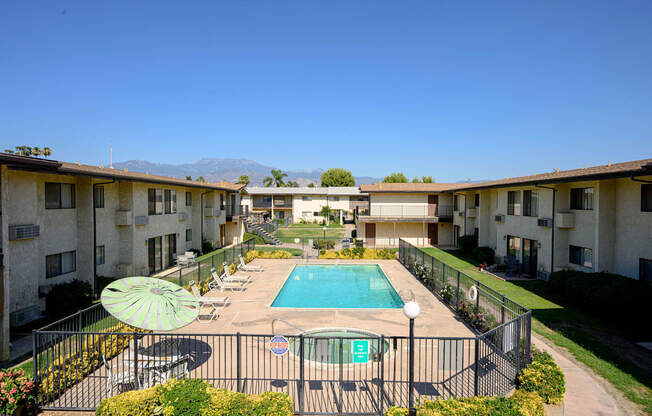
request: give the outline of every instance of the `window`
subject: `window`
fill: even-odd
[[[478,241],[479,235],[479,228],[475,227],[477,228],[474,228],[474,236],[476,240],[477,241]]]
[[[46,256],[46,278],[50,278],[61,275],[73,272],[76,270],[76,251],[71,251],[62,253]]]
[[[176,191],[174,190],[165,190],[164,193],[164,198],[165,214],[173,214],[177,212],[176,195]]]
[[[309,211],[302,211],[302,217],[311,217],[313,213]]]
[[[335,202],[339,201],[339,197],[337,196],[333,197],[331,197],[330,200]]]
[[[641,189],[641,212],[652,212],[652,184],[642,184]]]
[[[521,215],[521,191],[508,191],[508,198],[507,215]]]
[[[527,190],[523,192],[523,215],[527,216],[538,217],[538,191],[533,191]]]
[[[96,246],[96,265],[101,265],[105,264],[105,246],[103,245],[101,246]]]
[[[477,192],[474,196],[474,205],[475,207],[479,207],[480,205],[480,194],[478,193]]]
[[[161,189],[154,189],[150,188],[148,191],[148,215],[161,215],[163,212],[163,194]]]
[[[454,195],[454,211],[458,211],[459,209],[459,195]]]
[[[640,258],[639,261],[639,280],[644,281],[648,283],[652,283],[652,260]]]
[[[593,198],[594,192],[593,188],[571,188],[571,209],[580,210],[593,210]]]
[[[95,188],[94,201],[94,207],[97,208],[104,208],[104,187],[100,186]]]
[[[162,238],[160,235],[159,237],[149,238],[148,241],[148,262],[149,270],[150,274],[162,269]]]
[[[187,242],[191,242],[192,240],[192,229],[186,229],[185,241]]]
[[[312,201],[312,197],[310,196],[302,196],[302,201]]]
[[[188,206],[192,206],[192,193],[190,192],[186,192],[185,195],[185,205]]]
[[[320,216],[320,212],[313,212],[313,216]]]
[[[592,249],[569,245],[569,263],[574,264],[589,268],[592,268]]]
[[[513,260],[517,260],[520,258],[521,242],[521,238],[513,236],[507,236],[507,251],[508,259],[510,256]]]
[[[45,209],[64,209],[75,208],[75,184],[55,183],[45,183]]]

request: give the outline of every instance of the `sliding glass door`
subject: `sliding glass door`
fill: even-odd
[[[152,274],[158,271],[162,270],[162,237],[148,238],[148,259],[149,273]]]

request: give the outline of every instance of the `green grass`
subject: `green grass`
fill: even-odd
[[[475,279],[510,298],[516,302],[532,310],[534,332],[568,351],[574,358],[592,369],[595,373],[609,381],[614,387],[623,392],[627,399],[644,407],[646,413],[652,414],[652,375],[634,357],[633,351],[637,351],[638,347],[625,339],[621,329],[613,327],[574,307],[550,289],[548,283],[541,281],[518,281],[508,282],[500,280],[478,271],[473,262],[460,256],[435,248],[423,248],[424,251],[445,263],[464,272]],[[605,339],[614,341],[606,344]]]
[[[276,247],[274,246],[256,246],[255,249],[259,251],[267,252],[280,251],[285,251],[290,252],[293,256],[300,257],[303,255],[303,250],[295,248]]]
[[[306,224],[299,223],[295,223],[286,228],[314,228],[323,229],[323,225],[306,223]],[[329,228],[339,228],[343,229],[344,227],[345,226],[332,222],[326,227]]]
[[[294,241],[295,238],[299,238],[304,240],[311,239],[320,239],[324,237],[323,226],[312,224],[294,224],[286,228],[279,229],[275,234],[281,241],[290,243]],[[328,226],[326,232],[326,239],[331,240],[338,240],[342,238],[344,234],[344,227],[334,223],[335,226]]]
[[[255,234],[245,232],[243,236],[243,240],[245,240],[245,241],[251,238],[255,238],[255,244],[258,245],[262,245],[266,244],[266,240],[261,237]]]

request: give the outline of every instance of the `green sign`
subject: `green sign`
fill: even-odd
[[[353,363],[367,363],[369,359],[369,340],[353,340],[352,347]]]

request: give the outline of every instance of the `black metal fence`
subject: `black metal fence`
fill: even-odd
[[[202,378],[216,387],[253,394],[269,391],[285,392],[292,397],[297,415],[383,415],[389,406],[408,406],[409,382],[409,337],[365,334],[364,335],[320,336],[316,334],[286,335],[290,351],[279,357],[270,351],[271,334],[216,334],[142,333],[119,322],[98,304],[34,332],[34,376],[39,389],[38,405],[43,409],[76,410],[94,410],[102,400],[129,389],[150,387],[172,377]],[[517,374],[529,359],[530,339],[530,311],[466,275],[440,262],[413,246],[401,240],[398,259],[466,320],[470,301],[459,301],[473,285],[477,289],[474,312],[494,317],[489,329],[471,337],[415,337],[414,394],[417,400],[484,395],[504,395],[514,388]],[[355,354],[354,342],[367,343],[366,354]]]
[[[219,270],[225,261],[228,265],[238,263],[240,255],[244,256],[250,251],[255,249],[255,238],[253,237],[242,242],[220,250],[209,256],[201,257],[193,263],[182,267],[177,268],[165,274],[155,276],[174,283],[186,288],[191,280],[199,284],[210,279],[210,272],[212,268]]]

